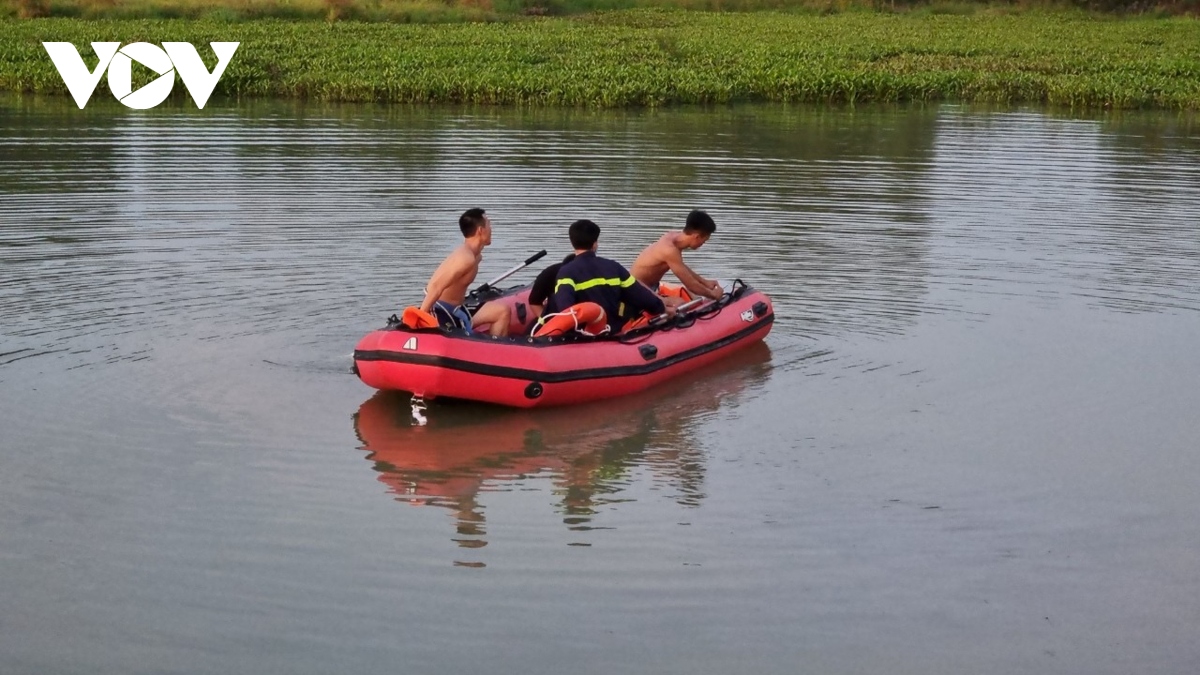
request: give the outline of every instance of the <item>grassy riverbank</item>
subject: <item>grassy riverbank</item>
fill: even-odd
[[[564,18],[529,19],[509,22],[412,25],[380,23],[261,20],[239,22],[163,20],[0,20],[0,89],[65,94],[67,90],[39,42],[70,40],[90,55],[89,41],[238,41],[242,44],[215,92],[217,96],[280,96],[346,101],[438,102],[611,106],[747,101],[859,102],[921,100],[1054,104],[1079,107],[1200,109],[1200,19],[1102,19],[1076,13],[975,14],[970,16],[848,13],[825,16],[774,13],[726,14],[635,9]]]
[[[1012,13],[1076,8],[1092,11],[1126,14],[1200,15],[1200,0],[0,0],[0,17],[60,17],[94,19],[135,19],[206,18],[233,21],[273,18],[292,20],[343,20],[401,22],[438,22],[510,20],[524,16],[567,16],[599,11],[655,8],[725,12],[782,11],[824,15],[845,12],[905,12],[935,14]]]

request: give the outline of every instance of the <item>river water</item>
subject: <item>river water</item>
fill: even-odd
[[[96,101],[82,112],[68,100],[6,96],[0,109],[0,673],[675,673],[1102,674],[1195,673],[1200,605],[1200,122],[1171,113],[1078,114],[940,106],[848,109],[753,107],[616,112],[345,106],[262,102],[134,111]],[[480,277],[494,276],[538,249],[567,253],[566,224],[584,216],[602,225],[601,253],[625,262],[694,207],[708,209],[720,229],[689,261],[707,277],[740,278],[772,295],[779,316],[766,343],[667,386],[628,399],[569,409],[517,412],[482,406],[430,404],[427,427],[412,427],[404,396],[376,396],[349,372],[355,341],[418,296],[428,273],[458,241],[457,214],[484,206],[496,225]]]

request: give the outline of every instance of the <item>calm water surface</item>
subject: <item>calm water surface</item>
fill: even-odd
[[[760,107],[613,112],[255,105],[134,111],[96,104],[81,112],[67,100],[3,97],[0,108],[0,673],[589,673],[1194,674],[1200,611],[1200,124],[1175,114],[1068,115],[944,107],[839,110]],[[690,261],[706,276],[744,279],[774,297],[779,319],[765,344],[643,396],[577,408],[519,413],[472,405],[431,405],[428,427],[411,427],[405,397],[375,395],[348,372],[356,339],[417,298],[432,267],[457,243],[456,215],[479,204],[497,225],[480,274],[489,278],[540,248],[567,253],[566,224],[583,216],[602,224],[601,253],[625,261],[697,206],[713,213],[720,230]]]

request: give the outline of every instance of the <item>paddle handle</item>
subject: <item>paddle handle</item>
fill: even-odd
[[[675,310],[675,316],[679,316],[680,314],[689,310],[707,301],[712,301],[708,298],[698,298],[678,306]],[[665,312],[652,319],[649,323],[654,326],[666,320],[671,316]]]
[[[490,281],[483,284],[474,290],[472,294],[478,294],[486,291],[490,289],[496,284],[522,269],[532,264],[547,255],[547,251],[544,249],[531,256],[522,263],[513,267],[501,275]]]
[[[676,308],[676,314],[689,310],[707,301],[712,300],[709,298],[697,298],[681,305]]]

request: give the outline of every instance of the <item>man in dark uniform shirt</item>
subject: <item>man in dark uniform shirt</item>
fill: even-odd
[[[577,303],[586,302],[596,303],[603,309],[612,333],[619,332],[632,312],[622,311],[626,307],[658,315],[668,310],[659,296],[641,284],[618,262],[596,256],[600,227],[590,220],[578,220],[569,227],[569,234],[572,245],[575,249],[575,258],[559,267],[554,293],[549,302],[556,311],[562,311]]]
[[[535,311],[538,317],[556,312],[551,301],[553,295],[559,269],[564,265],[575,258],[575,253],[566,255],[562,262],[553,264],[544,269],[533,282],[527,302],[533,308],[539,308]]]

